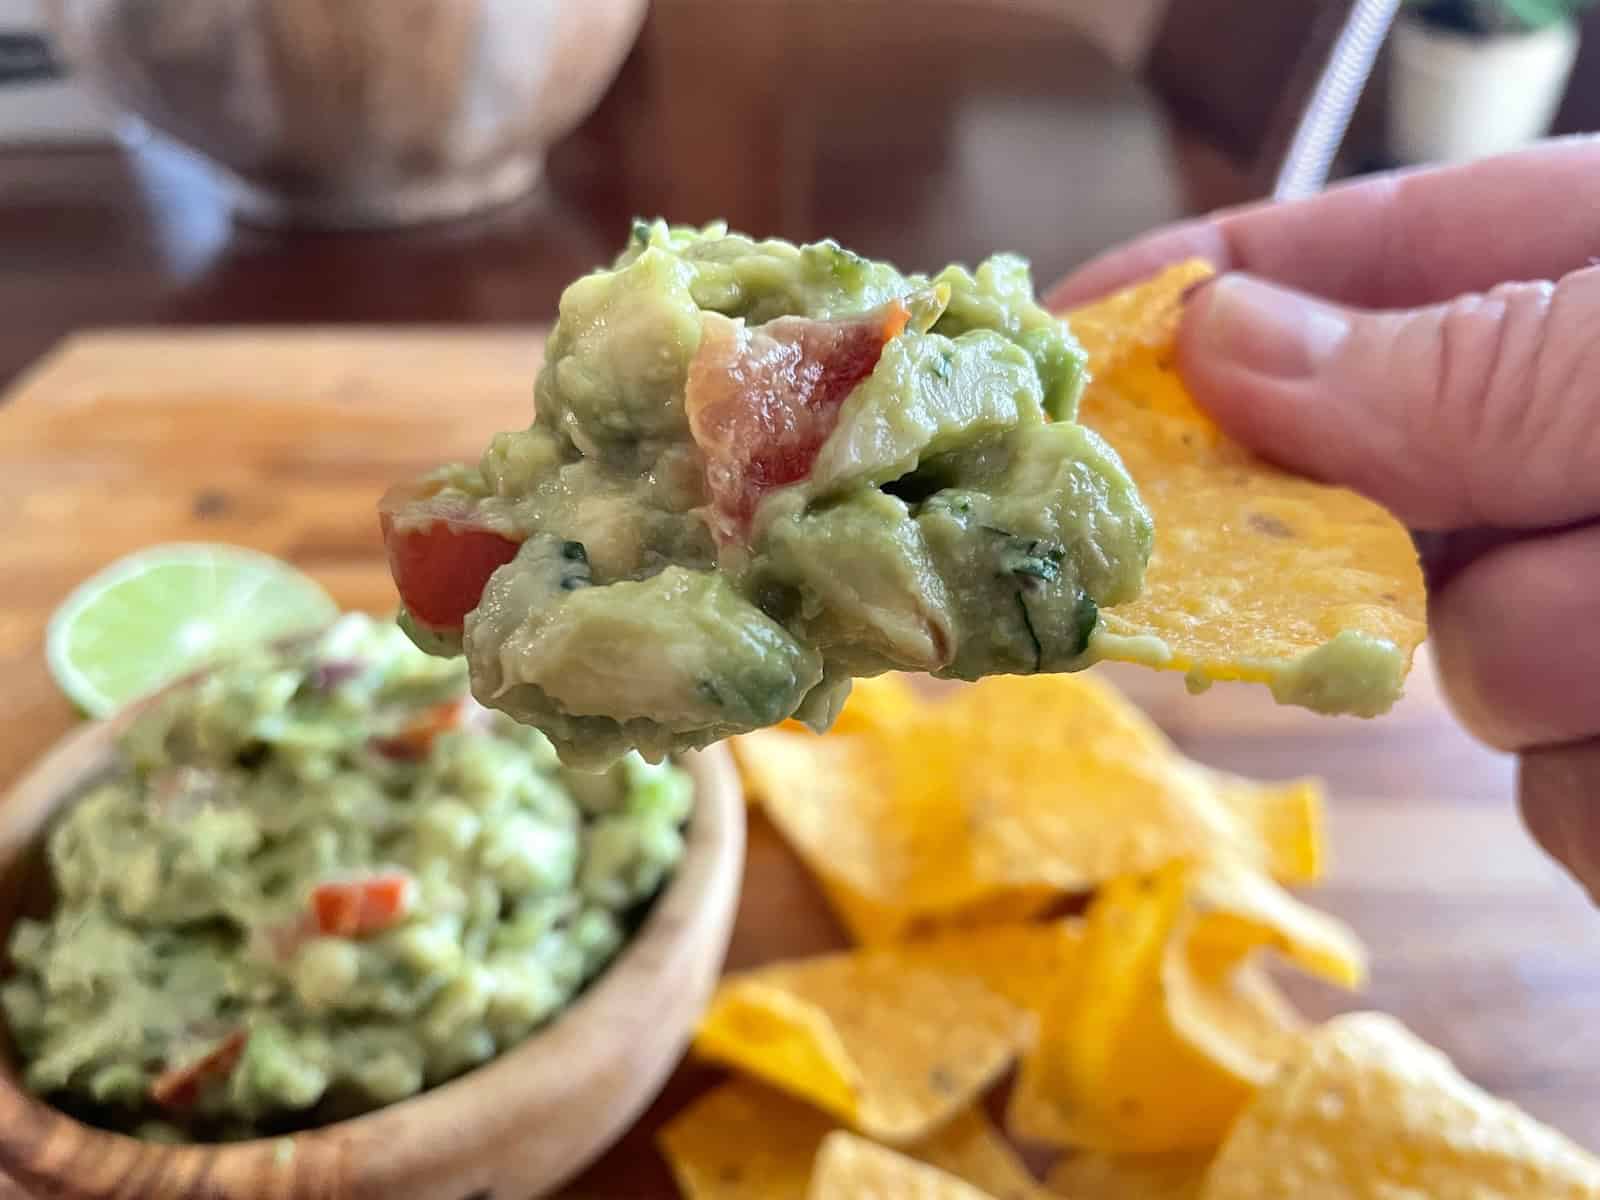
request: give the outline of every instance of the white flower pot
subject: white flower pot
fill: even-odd
[[[1513,149],[1546,133],[1564,94],[1578,49],[1578,30],[1573,22],[1564,22],[1527,34],[1475,35],[1437,28],[1412,19],[1403,19],[1395,25],[1392,42],[1389,112],[1389,147],[1395,158],[1408,163],[1468,160]]]

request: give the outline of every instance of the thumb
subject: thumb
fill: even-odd
[[[1590,267],[1558,281],[1510,284],[1439,306],[1377,313],[1334,305],[1239,273],[1222,276],[1190,299],[1180,339],[1179,368],[1197,399],[1229,432],[1266,457],[1301,473],[1354,488],[1382,503],[1413,528],[1549,527],[1583,519],[1600,511],[1600,342],[1600,267]]]

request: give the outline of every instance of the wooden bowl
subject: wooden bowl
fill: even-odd
[[[6,1038],[0,1063],[0,1196],[6,1195],[5,1174],[42,1195],[80,1200],[254,1200],[518,1200],[544,1194],[574,1175],[614,1141],[658,1092],[683,1052],[719,972],[736,908],[744,845],[744,802],[729,752],[717,746],[683,759],[697,790],[682,862],[632,940],[566,1012],[520,1045],[460,1078],[370,1114],[289,1136],[215,1145],[157,1145],[84,1125],[24,1091],[17,1080],[15,1054]],[[51,816],[115,763],[115,740],[136,711],[66,736],[0,803],[0,945],[20,915],[36,913],[49,901],[40,838]]]

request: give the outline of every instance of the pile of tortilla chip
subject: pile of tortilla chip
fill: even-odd
[[[1347,988],[1363,983],[1366,955],[1346,926],[1297,899],[1282,885],[1313,883],[1322,866],[1321,788],[1310,780],[1270,785],[1223,774],[1186,760],[1134,706],[1100,681],[1083,675],[995,679],[929,696],[894,676],[863,682],[828,736],[791,725],[740,737],[734,747],[751,796],[810,868],[859,946],[851,951],[777,963],[728,975],[700,1025],[695,1052],[732,1070],[729,1078],[676,1115],[659,1140],[689,1200],[879,1197],[1124,1200],[1537,1195],[1600,1199],[1600,1162],[1467,1083],[1437,1054],[1388,1019],[1367,1013],[1309,1029],[1273,981],[1272,961]],[[1040,1179],[1017,1148],[1028,1146],[1035,1166],[1058,1159]]]
[[[1365,980],[1365,952],[1353,932],[1284,889],[1315,882],[1323,868],[1322,794],[1314,780],[1257,783],[1188,761],[1143,714],[1109,686],[1084,675],[994,678],[932,696],[893,676],[861,681],[828,736],[790,724],[740,737],[733,744],[749,794],[814,875],[857,948],[735,973],[725,978],[698,1030],[695,1051],[730,1074],[663,1128],[659,1142],[689,1200],[895,1198],[994,1200],[1398,1200],[1403,1197],[1600,1197],[1600,1161],[1468,1084],[1441,1056],[1385,1017],[1361,1013],[1310,1029],[1277,987],[1273,965],[1354,989]],[[1350,493],[1287,476],[1229,443],[1184,393],[1172,363],[1182,292],[1208,272],[1191,263],[1071,316],[1093,372],[1081,418],[1118,449],[1156,518],[1156,544],[1142,597],[1103,614],[1094,653],[1188,672],[1192,687],[1227,678],[1267,682],[1279,698],[1333,712],[1378,713],[1395,700],[1423,630],[1423,586],[1410,539],[1392,517]]]

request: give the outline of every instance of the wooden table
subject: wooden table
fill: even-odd
[[[491,431],[526,422],[539,337],[562,281],[607,256],[635,210],[700,220],[722,212],[758,232],[824,233],[919,268],[1003,246],[1031,254],[1047,278],[1099,247],[1189,207],[1188,157],[1142,89],[1061,30],[997,9],[893,42],[867,15],[839,35],[852,52],[823,63],[847,104],[741,110],[736,146],[704,147],[703,128],[739,87],[758,94],[761,80],[707,76],[714,56],[679,28],[655,26],[611,103],[552,160],[548,185],[521,206],[468,224],[400,236],[288,237],[229,229],[209,185],[167,153],[0,156],[0,380],[73,328],[105,324],[454,322],[511,326],[500,330],[188,335],[177,343],[134,336],[76,342],[0,401],[0,525],[7,565],[0,593],[0,788],[74,721],[41,661],[43,622],[73,584],[120,553],[155,541],[194,538],[250,544],[298,561],[347,605],[381,612],[394,603],[375,533],[373,501],[386,482],[451,455],[473,456]],[[1600,918],[1527,840],[1513,814],[1510,761],[1475,746],[1445,712],[1424,661],[1399,709],[1381,721],[1321,720],[1226,686],[1190,699],[1175,679],[1130,670],[1116,675],[1194,756],[1263,777],[1318,772],[1330,783],[1334,869],[1316,901],[1351,921],[1372,946],[1375,972],[1367,1003],[1390,1010],[1453,1055],[1467,1073],[1593,1147],[1600,1138]],[[840,933],[811,882],[760,820],[752,832],[743,907],[729,962],[734,966],[841,945]],[[686,1065],[637,1129],[582,1181],[582,1195],[669,1195],[651,1134],[710,1074]],[[906,55],[912,87],[847,86],[860,46]],[[822,31],[800,28],[764,43],[758,73],[782,70],[790,54],[815,67]],[[709,185],[706,162],[736,163],[742,145],[754,164],[738,186]],[[1318,989],[1296,988],[1297,998],[1317,1016],[1351,1002]],[[645,103],[666,87],[677,100],[669,115]]]

